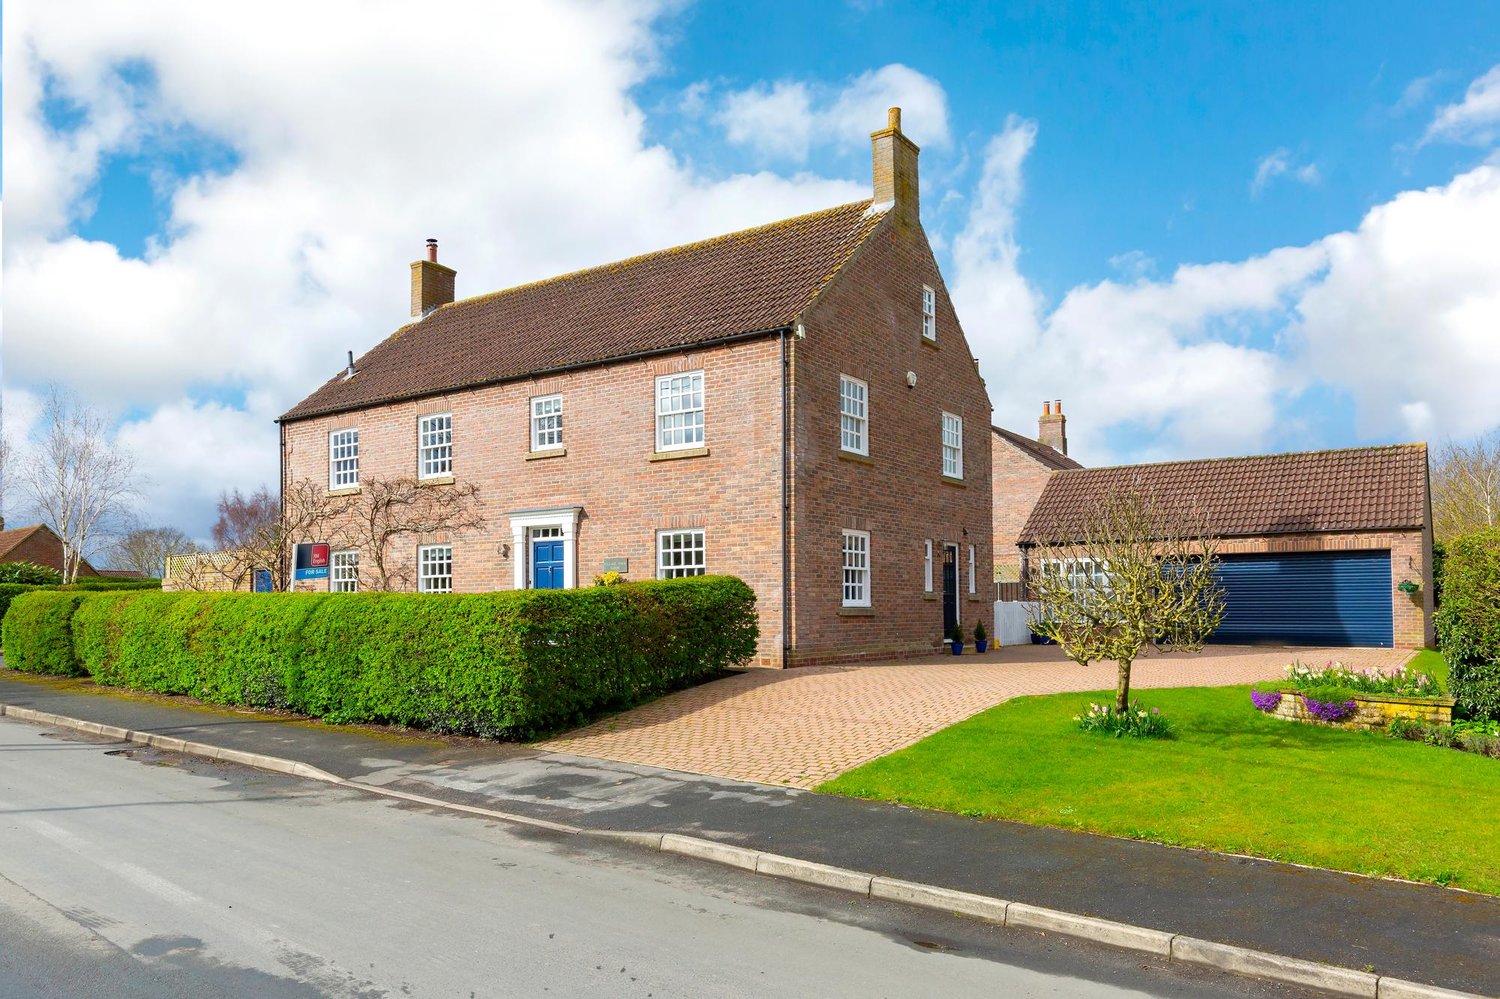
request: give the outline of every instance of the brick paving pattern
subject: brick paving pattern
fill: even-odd
[[[965,657],[933,657],[881,664],[752,671],[686,690],[537,745],[542,750],[807,789],[872,759],[890,753],[994,705],[1018,696],[1113,688],[1114,664],[1097,664],[1085,669],[1062,658],[1055,646],[1017,646]],[[1204,653],[1151,656],[1136,662],[1131,676],[1134,688],[1231,685],[1278,678],[1293,659],[1319,664],[1334,658],[1350,665],[1388,668],[1408,660],[1411,651],[1383,649],[1291,649],[1276,647],[1215,647]]]

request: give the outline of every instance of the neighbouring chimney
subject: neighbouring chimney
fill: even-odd
[[[411,264],[411,316],[418,318],[423,317],[439,306],[453,302],[456,271],[437,262],[437,240],[430,238],[426,241],[426,259],[415,261]]]
[[[891,205],[900,218],[912,222],[919,221],[918,176],[918,163],[919,149],[901,130],[901,108],[893,107],[888,110],[888,124],[885,129],[872,133],[874,205]]]
[[[1052,448],[1062,454],[1067,456],[1066,418],[1063,414],[1061,399],[1050,403],[1044,400],[1044,410],[1038,422],[1038,441]]]

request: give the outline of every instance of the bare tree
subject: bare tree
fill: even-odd
[[[1129,707],[1131,667],[1146,648],[1198,651],[1223,618],[1224,594],[1215,577],[1217,543],[1200,514],[1170,507],[1145,490],[1135,487],[1108,494],[1076,524],[1058,525],[1053,534],[1067,539],[1038,545],[1029,556],[1028,590],[1033,603],[1030,614],[1032,630],[1055,641],[1070,659],[1086,667],[1090,662],[1113,660],[1118,664],[1115,710],[1123,714]]]
[[[302,479],[287,486],[280,503],[265,486],[247,495],[237,491],[221,494],[218,506],[219,515],[212,530],[213,550],[189,560],[178,560],[182,575],[178,584],[191,590],[246,589],[256,569],[270,572],[273,589],[285,590],[292,578],[294,548],[297,543],[311,540],[328,541],[336,545],[344,544],[348,533],[341,526],[354,508],[356,497],[330,495],[325,485]]]
[[[440,533],[458,533],[481,529],[485,524],[477,486],[468,482],[429,486],[410,478],[398,478],[389,480],[367,480],[362,483],[360,501],[355,507],[349,528],[349,545],[360,549],[363,564],[361,569],[371,588],[380,591],[410,588],[416,572],[411,556],[415,546],[402,541]]]
[[[111,564],[116,568],[139,572],[148,577],[159,577],[163,575],[168,557],[193,552],[196,546],[182,531],[169,527],[133,527],[117,539],[109,549]]]
[[[29,450],[19,472],[21,489],[62,541],[65,582],[75,581],[81,559],[107,529],[111,519],[124,514],[135,491],[134,458],[112,440],[104,417],[53,385],[42,415],[43,436]]]
[[[1449,441],[1437,456],[1432,468],[1432,512],[1435,538],[1445,540],[1500,524],[1500,430],[1466,443]]]

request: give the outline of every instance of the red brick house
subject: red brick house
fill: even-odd
[[[976,435],[991,422],[989,400],[920,222],[916,147],[902,132],[898,108],[873,136],[874,192],[871,199],[456,302],[453,270],[437,262],[435,242],[412,268],[412,319],[281,417],[283,488],[308,480],[357,499],[362,482],[407,476],[435,489],[477,485],[487,525],[479,531],[424,537],[411,547],[417,590],[437,592],[587,585],[600,571],[619,570],[628,580],[720,572],[743,577],[756,591],[762,627],[757,663],[776,666],[935,651],[954,617],[970,628],[991,606],[991,452]],[[345,590],[368,583],[368,552],[335,551],[330,586]]]
[[[1018,539],[1024,565],[1031,563],[1040,544],[1070,541],[1085,517],[1111,490],[1144,488],[1169,506],[1199,512],[1220,541],[1220,582],[1226,592],[1226,616],[1214,640],[1225,642],[1422,648],[1433,645],[1432,541],[1428,457],[1425,444],[1398,445],[1057,471],[1049,477]]]
[[[991,427],[991,444],[993,508],[993,541],[995,553],[995,579],[1002,583],[1019,583],[1021,552],[1017,541],[1048,480],[1058,470],[1082,468],[1081,464],[1067,455],[1066,421],[1060,401],[1046,402],[1038,423],[1038,436],[1034,439],[997,426]]]
[[[26,562],[42,566],[61,573],[64,565],[62,541],[47,525],[41,524],[7,530],[3,529],[3,520],[0,520],[0,563]],[[78,576],[83,577],[92,577],[100,574],[86,559],[79,557]]]

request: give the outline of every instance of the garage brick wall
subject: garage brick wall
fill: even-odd
[[[990,433],[993,473],[993,510],[992,525],[996,564],[1005,563],[1019,565],[1021,553],[1016,541],[1054,470],[1045,466],[995,433]]]

